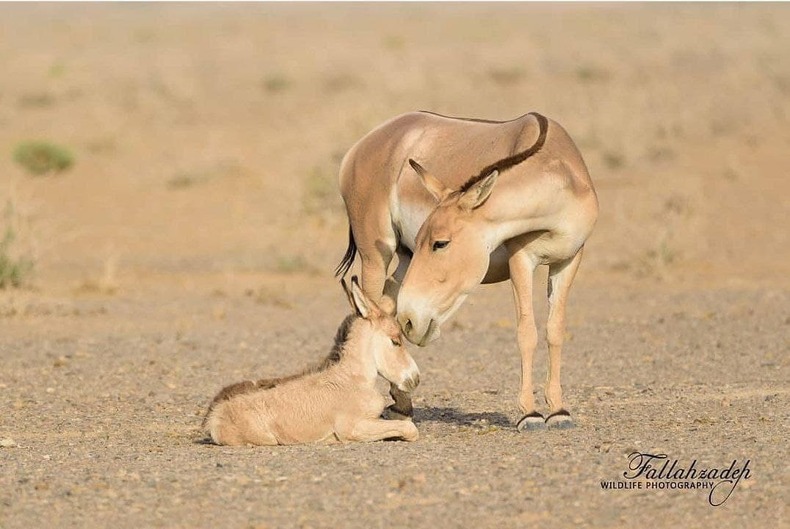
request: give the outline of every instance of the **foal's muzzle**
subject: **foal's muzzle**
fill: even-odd
[[[418,386],[420,382],[420,378],[419,371],[410,377],[406,378],[399,387],[402,391],[411,392],[415,390]]]

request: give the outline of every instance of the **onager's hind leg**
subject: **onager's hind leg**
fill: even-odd
[[[338,429],[338,436],[341,441],[359,441],[366,442],[397,438],[401,438],[407,441],[414,441],[418,439],[419,435],[417,428],[412,421],[406,420],[400,421],[376,419],[367,419],[354,423],[350,423],[348,430],[341,428]]]
[[[509,253],[508,265],[514,294],[517,315],[517,339],[521,357],[521,387],[519,397],[520,410],[525,414],[516,426],[519,431],[536,429],[545,427],[544,417],[536,411],[533,392],[532,370],[534,353],[537,346],[537,332],[534,317],[532,294],[533,288],[533,273],[535,269],[535,263],[524,249],[524,245],[531,239],[527,237],[519,237],[505,243]]]
[[[563,407],[560,377],[561,365],[561,352],[564,339],[566,304],[571,286],[582,257],[582,248],[575,256],[566,260],[551,264],[549,268],[548,287],[549,314],[547,324],[547,338],[549,353],[549,359],[545,395],[546,402],[549,406],[550,414],[546,421],[550,428],[567,428],[573,425],[569,414]]]

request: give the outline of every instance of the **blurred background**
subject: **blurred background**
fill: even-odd
[[[2,281],[62,293],[109,293],[142,287],[148,282],[182,284],[186,277],[257,275],[313,277],[327,280],[346,247],[346,217],[337,189],[338,164],[348,148],[371,128],[400,113],[423,109],[451,115],[505,120],[536,110],[564,124],[582,149],[600,197],[601,216],[581,270],[587,281],[749,284],[787,280],[788,157],[790,143],[790,5],[442,4],[157,5],[153,4],[71,5],[0,5],[0,180]]]

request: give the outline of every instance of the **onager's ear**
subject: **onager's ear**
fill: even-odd
[[[358,315],[365,319],[369,319],[379,313],[379,309],[373,301],[369,299],[367,295],[363,291],[358,283],[357,276],[353,276],[351,280],[351,286],[349,290],[345,285],[345,282],[343,281],[344,286],[349,296],[350,303]]]
[[[468,210],[472,210],[482,205],[490,195],[495,184],[499,173],[498,170],[493,170],[490,174],[473,185],[465,192],[460,196],[458,203],[460,207]]]
[[[444,186],[439,180],[429,173],[418,163],[412,159],[408,159],[411,166],[419,176],[424,186],[439,203],[450,194],[452,190]]]

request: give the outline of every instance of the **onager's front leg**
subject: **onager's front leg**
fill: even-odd
[[[536,411],[533,390],[532,372],[534,352],[537,346],[537,330],[535,325],[532,296],[533,284],[533,273],[536,266],[533,260],[523,249],[524,242],[517,238],[505,243],[510,255],[508,264],[514,295],[517,314],[517,339],[521,357],[521,387],[519,397],[520,410],[525,414],[516,426],[519,431],[536,429],[545,427],[544,417]]]
[[[550,428],[567,428],[573,425],[570,415],[563,407],[560,377],[561,363],[561,352],[564,339],[566,303],[571,286],[582,257],[582,248],[572,258],[559,262],[551,264],[549,268],[548,290],[549,310],[547,325],[547,338],[549,353],[549,359],[545,395],[546,402],[549,406],[550,414],[546,421]]]
[[[362,253],[362,287],[366,294],[378,303],[383,295],[394,291],[397,300],[397,287],[393,281],[387,280],[387,270],[394,254],[383,242],[379,241],[374,249],[367,253]],[[410,394],[397,388],[395,384],[391,384],[390,393],[395,403],[385,410],[385,417],[389,419],[401,419],[413,417],[413,407]],[[399,282],[402,278],[397,278]]]
[[[387,419],[401,420],[413,417],[413,406],[411,393],[400,390],[394,383],[391,383],[390,390],[390,394],[394,401],[394,404],[388,407],[383,414],[383,417]],[[384,294],[390,297],[393,301],[397,299],[398,292],[410,262],[410,254],[400,248],[397,253],[398,255],[398,264],[392,278],[386,280]]]
[[[376,243],[375,248],[364,250],[360,247],[361,263],[361,286],[366,295],[378,303],[381,298],[384,291],[388,268],[393,256],[393,251],[386,247],[384,243],[380,241]]]
[[[390,385],[390,394],[394,401],[394,403],[386,408],[381,416],[388,420],[406,420],[413,417],[413,405],[411,395],[411,393],[401,390],[392,382]]]
[[[406,420],[365,419],[357,422],[350,423],[345,427],[338,428],[338,438],[342,441],[360,441],[364,442],[377,441],[386,439],[401,438],[407,441],[416,441],[419,436],[418,430],[412,421]]]

